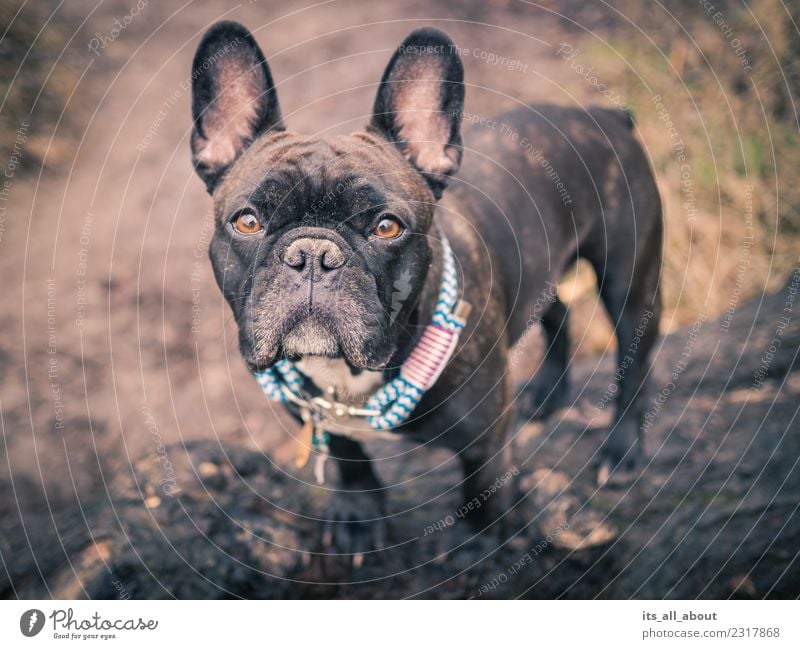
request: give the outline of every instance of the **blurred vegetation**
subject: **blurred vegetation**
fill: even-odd
[[[662,5],[674,16],[671,20],[650,4],[631,1],[616,4],[631,23],[619,18],[609,30],[606,46],[593,45],[611,61],[618,57],[632,65],[608,65],[617,78],[609,80],[627,97],[658,174],[665,207],[667,234],[664,285],[665,306],[676,316],[676,325],[691,322],[699,311],[718,314],[745,297],[780,288],[797,264],[800,251],[800,184],[794,177],[800,163],[798,100],[800,93],[800,3],[757,2],[751,5],[713,0],[704,6],[703,2],[683,0]],[[697,211],[690,221],[681,182],[681,165],[676,159],[672,141],[654,109],[652,94],[660,94],[686,147]],[[749,205],[752,205],[752,232],[749,228]],[[642,30],[633,39],[631,29]]]
[[[86,114],[88,104],[83,92],[72,94],[88,61],[85,51],[69,43],[82,19],[75,5],[58,6],[51,0],[36,1],[4,0],[0,4],[0,89],[0,128],[3,151],[13,149],[17,131],[23,123],[28,123],[28,137],[20,171],[39,168],[46,157],[48,166],[57,166],[70,163],[76,136],[81,132],[75,127]]]

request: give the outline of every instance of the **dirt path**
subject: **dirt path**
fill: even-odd
[[[425,530],[456,511],[458,471],[443,452],[411,452],[378,465],[393,494],[393,527],[399,548],[353,572],[349,565],[320,562],[313,552],[314,515],[325,502],[325,492],[307,485],[309,474],[282,471],[293,451],[291,421],[272,411],[238,357],[234,326],[217,290],[206,258],[210,202],[188,163],[189,69],[199,34],[218,17],[233,17],[252,28],[269,58],[288,124],[299,130],[344,132],[364,124],[380,74],[392,49],[410,29],[425,22],[441,26],[460,44],[481,43],[465,56],[470,112],[489,115],[515,105],[515,98],[560,101],[559,87],[576,86],[573,72],[553,61],[564,27],[550,18],[506,11],[501,1],[455,12],[445,3],[326,2],[306,11],[289,2],[252,2],[227,12],[211,4],[149,3],[119,36],[94,54],[87,45],[130,11],[128,3],[110,1],[93,14],[70,46],[84,50],[87,68],[74,97],[91,103],[92,116],[64,173],[17,179],[13,186],[14,219],[1,240],[0,270],[12,281],[5,292],[0,345],[3,438],[0,486],[9,497],[0,502],[1,593],[7,596],[353,596],[500,596],[730,596],[796,595],[800,564],[795,553],[800,541],[797,412],[800,383],[796,360],[800,331],[794,318],[757,391],[749,388],[775,333],[785,294],[737,308],[733,325],[704,319],[687,365],[655,414],[648,445],[654,461],[632,491],[594,488],[585,463],[600,440],[605,413],[595,407],[614,374],[609,358],[583,359],[574,367],[574,405],[542,425],[523,426],[516,440],[521,500],[504,541],[475,539],[459,524],[426,535]],[[652,389],[655,405],[691,337],[685,330],[666,339],[658,355]],[[578,100],[597,100],[595,90],[583,83]],[[509,62],[495,64],[480,52],[502,52]],[[379,444],[373,449],[380,458],[396,454]],[[512,567],[537,548],[523,569]]]

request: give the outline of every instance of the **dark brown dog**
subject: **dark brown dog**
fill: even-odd
[[[547,354],[536,380],[520,399],[525,415],[545,415],[565,398],[568,348],[565,307],[551,288],[578,256],[589,260],[597,272],[602,299],[615,326],[620,362],[615,421],[598,455],[602,473],[634,466],[640,455],[641,395],[650,349],[657,334],[662,236],[660,200],[648,161],[634,137],[629,114],[613,110],[531,106],[489,120],[463,113],[463,68],[455,47],[446,35],[434,29],[415,30],[395,52],[378,87],[372,119],[364,131],[347,136],[310,138],[285,130],[269,67],[250,33],[243,26],[225,21],[212,27],[200,43],[194,65],[192,154],[196,169],[214,198],[217,222],[210,253],[217,280],[238,322],[242,355],[255,372],[285,357],[295,361],[311,387],[356,401],[393,377],[433,315],[442,273],[442,234],[447,234],[458,263],[460,292],[473,308],[454,357],[407,422],[393,431],[423,443],[442,444],[459,454],[465,472],[465,498],[474,499],[509,469],[507,440],[515,397],[508,379],[509,350],[534,320],[542,323],[547,339]],[[344,551],[362,548],[374,539],[375,526],[357,525],[359,521],[381,521],[381,487],[358,441],[334,433],[329,444],[339,464],[342,483],[331,518],[340,523],[337,544]],[[506,509],[500,493],[476,511],[482,522],[496,520]],[[462,143],[461,123],[476,122]]]

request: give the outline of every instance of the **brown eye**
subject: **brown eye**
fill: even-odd
[[[251,213],[242,213],[235,218],[234,225],[236,230],[243,234],[255,234],[263,229],[257,217]]]
[[[402,232],[403,228],[395,219],[385,218],[379,222],[373,231],[375,235],[381,238],[391,239],[399,236]]]

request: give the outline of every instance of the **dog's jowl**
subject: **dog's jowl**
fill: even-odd
[[[601,297],[615,327],[619,360],[616,417],[596,457],[599,478],[624,475],[641,462],[642,387],[658,325],[662,232],[660,200],[648,161],[634,136],[632,118],[624,111],[533,105],[483,120],[464,110],[464,70],[455,46],[443,32],[429,28],[413,31],[395,51],[377,88],[372,115],[364,130],[345,136],[309,137],[289,130],[283,119],[270,68],[251,34],[239,24],[222,21],[206,32],[194,63],[192,157],[197,171],[213,197],[217,224],[209,253],[218,283],[236,318],[242,355],[269,397],[284,403],[300,422],[298,462],[329,456],[337,463],[340,485],[329,518],[333,521],[373,521],[345,534],[334,530],[333,543],[345,552],[381,543],[384,493],[359,441],[388,435],[442,445],[457,453],[464,470],[465,503],[471,502],[512,468],[508,441],[513,410],[526,417],[547,415],[564,402],[567,392],[567,310],[554,289],[564,271],[580,256],[596,270]],[[546,355],[537,376],[520,396],[513,392],[508,377],[509,350],[533,320],[541,322],[546,338]],[[512,490],[502,489],[469,516],[480,525],[501,519]]]

